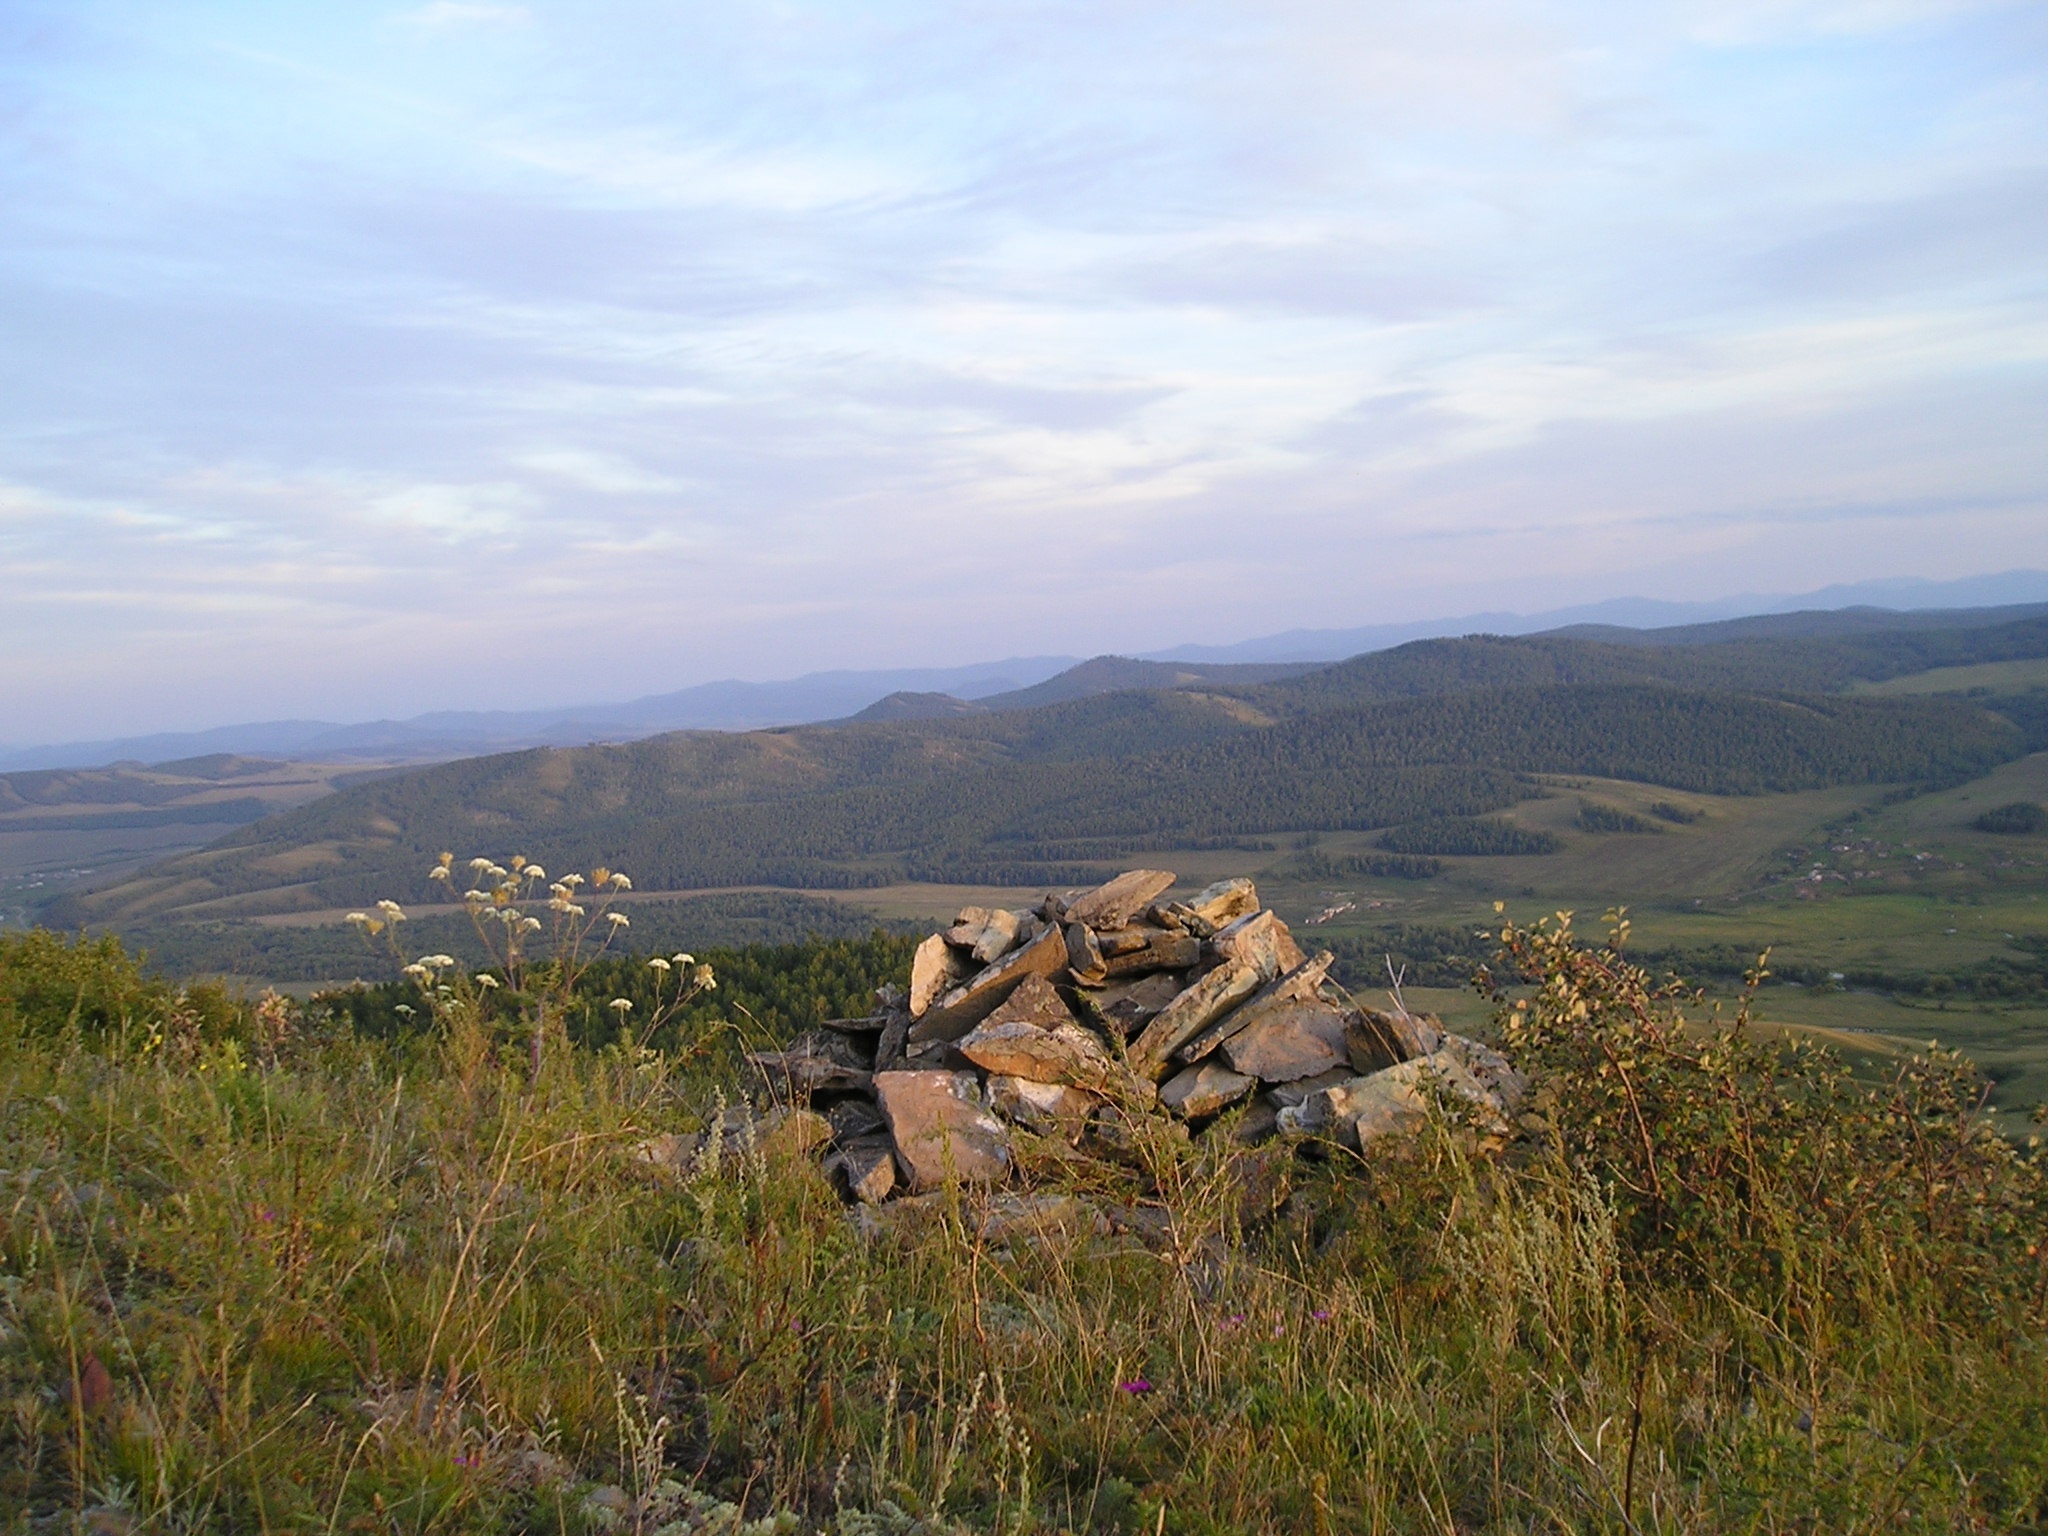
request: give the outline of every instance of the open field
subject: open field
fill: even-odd
[[[2033,658],[1940,668],[1876,682],[1862,682],[1852,686],[1851,692],[1890,696],[1968,692],[1982,688],[1995,693],[2014,693],[2048,686],[2048,658]]]

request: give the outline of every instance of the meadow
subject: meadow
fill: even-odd
[[[1504,929],[1521,1003],[1490,1021],[1538,1081],[1532,1112],[1505,1147],[1479,1141],[1450,1114],[1402,1150],[1365,1160],[1329,1145],[1248,1147],[1141,1115],[1113,1148],[1019,1138],[1020,1186],[850,1210],[786,1123],[734,1114],[749,1090],[737,1047],[795,1027],[763,1000],[834,1009],[904,964],[903,941],[747,954],[753,968],[641,1036],[600,1001],[614,987],[654,985],[643,961],[606,961],[586,972],[586,1028],[550,1033],[506,990],[392,983],[326,1008],[150,979],[112,942],[0,939],[0,1505],[9,1531],[1115,1532],[2032,1531],[2048,1520],[2048,1190],[2040,1157],[1989,1131],[1964,1063],[1921,1057],[1863,1086],[1811,1047],[1716,1030],[1597,940]],[[659,1138],[710,1133],[681,1163],[649,1155]],[[1641,1143],[1623,1105],[1641,1095],[1657,1133]]]

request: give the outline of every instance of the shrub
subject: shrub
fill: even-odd
[[[1582,801],[1576,818],[1577,824],[1581,829],[1596,833],[1656,833],[1662,830],[1655,822],[1615,807],[1596,802]]]
[[[2020,801],[1985,811],[1971,823],[1978,830],[1990,833],[2010,835],[2033,835],[2048,828],[2048,810],[2039,803]]]

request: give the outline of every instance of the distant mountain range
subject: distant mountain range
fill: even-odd
[[[634,740],[675,730],[744,730],[835,720],[922,719],[1028,707],[1128,688],[1184,687],[1203,678],[1239,685],[1278,679],[1300,670],[1422,639],[1478,633],[1521,635],[1558,631],[1623,643],[1647,628],[1663,643],[1684,643],[1684,628],[1756,616],[1759,636],[1815,635],[1900,627],[1901,609],[1928,627],[2005,622],[2048,607],[2048,571],[2016,571],[1955,581],[1902,580],[1833,586],[1798,596],[1749,595],[1694,604],[1629,598],[1529,614],[1493,613],[1337,630],[1299,630],[1223,645],[1184,645],[1134,658],[1021,657],[958,667],[819,672],[780,682],[720,681],[619,703],[574,705],[526,711],[442,711],[404,719],[347,724],[310,720],[260,722],[194,731],[0,750],[0,772],[164,761],[217,753],[247,754],[301,761],[432,762],[533,747]]]

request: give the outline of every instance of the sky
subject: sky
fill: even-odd
[[[202,0],[6,0],[0,34],[0,742],[22,744],[280,717],[352,718],[627,697],[724,677],[1120,650],[1639,595],[1679,599],[2048,564],[2048,10],[2035,0],[1680,0],[1642,5],[1535,0],[986,0],[946,3],[206,3]]]

